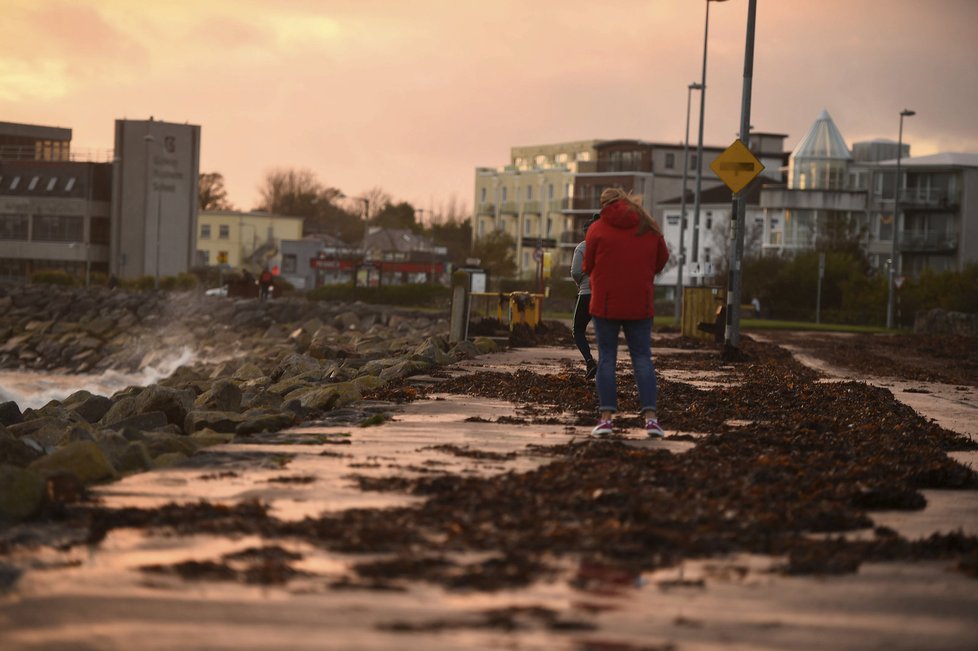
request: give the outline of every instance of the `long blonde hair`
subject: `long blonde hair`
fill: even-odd
[[[661,228],[654,218],[646,211],[642,205],[640,198],[627,192],[620,188],[607,188],[601,192],[599,201],[602,208],[615,202],[621,200],[627,202],[630,206],[640,217],[640,223],[635,235],[641,235],[646,232],[651,231],[658,235],[662,235]]]

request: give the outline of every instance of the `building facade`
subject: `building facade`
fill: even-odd
[[[816,249],[829,250],[857,243],[867,255],[871,264],[882,271],[915,276],[927,269],[934,271],[959,270],[978,259],[978,154],[945,153],[910,158],[910,145],[902,144],[900,180],[896,180],[896,159],[900,143],[881,139],[854,143],[851,152],[829,114],[824,110],[790,157],[787,185],[763,187],[760,202],[764,213],[763,252],[785,254]],[[895,204],[899,187],[899,211]],[[892,259],[896,236],[896,260]]]
[[[302,238],[303,218],[282,216],[261,212],[215,211],[201,211],[198,216],[198,224],[196,244],[198,266],[226,265],[232,268],[244,268],[254,273],[266,266],[279,266],[281,259],[281,243],[286,240],[298,240]]]

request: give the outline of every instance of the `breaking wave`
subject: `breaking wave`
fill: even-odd
[[[0,402],[12,401],[17,403],[20,409],[41,407],[52,400],[62,400],[76,391],[86,390],[94,394],[108,396],[129,386],[148,386],[172,375],[179,367],[194,362],[196,355],[193,349],[185,347],[178,351],[167,353],[155,353],[145,360],[141,369],[133,373],[126,373],[110,369],[98,375],[67,375],[21,371],[0,372]]]

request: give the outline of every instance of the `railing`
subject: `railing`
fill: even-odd
[[[482,215],[495,215],[495,204],[490,202],[482,202],[478,204],[477,210],[477,214]]]
[[[948,207],[957,206],[959,202],[957,193],[950,193],[947,189],[929,188],[916,188],[910,187],[901,190],[901,204],[908,206]]]
[[[919,233],[909,232],[902,235],[898,241],[898,245],[901,251],[913,251],[918,252],[929,251],[936,252],[957,250],[958,246],[958,236],[944,233]]]

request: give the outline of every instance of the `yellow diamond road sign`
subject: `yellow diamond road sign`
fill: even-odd
[[[733,193],[739,192],[761,173],[764,167],[740,139],[736,139],[734,143],[723,152],[711,163],[710,167]]]

